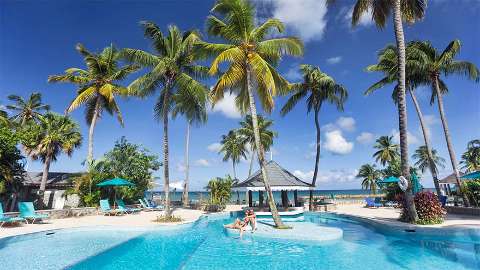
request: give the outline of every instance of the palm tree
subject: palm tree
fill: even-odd
[[[0,125],[8,126],[9,124],[8,114],[7,111],[3,110],[3,106],[0,105]]]
[[[237,131],[240,136],[243,137],[243,141],[246,146],[249,145],[251,149],[249,149],[251,156],[248,176],[250,176],[252,172],[253,162],[256,150],[255,141],[254,130],[253,123],[251,115],[246,115],[245,119],[240,122],[240,127]],[[269,151],[271,146],[273,145],[273,138],[277,136],[277,132],[273,131],[270,129],[273,124],[273,121],[265,118],[261,115],[258,115],[258,125],[260,136],[261,145],[265,151]]]
[[[303,45],[298,38],[290,37],[279,37],[278,35],[271,39],[267,38],[273,30],[283,34],[284,26],[278,19],[268,19],[262,24],[256,27],[254,7],[248,0],[217,0],[211,11],[219,16],[210,15],[207,20],[208,33],[213,36],[221,38],[228,43],[224,44],[200,43],[199,54],[205,56],[215,56],[209,72],[212,75],[217,74],[221,63],[227,62],[229,66],[226,72],[222,73],[212,90],[213,102],[217,102],[223,98],[226,89],[237,94],[236,101],[237,107],[243,112],[249,111],[253,122],[255,141],[259,162],[271,212],[276,227],[284,227],[277,210],[270,186],[269,177],[265,168],[266,162],[264,156],[264,150],[261,146],[260,132],[258,126],[257,111],[254,96],[254,86],[256,86],[256,93],[262,106],[266,112],[270,112],[274,105],[273,97],[278,94],[284,94],[288,90],[288,83],[278,72],[275,68],[283,55],[303,55]]]
[[[376,162],[380,162],[384,167],[387,163],[390,163],[399,158],[399,145],[393,143],[393,136],[381,136],[376,140],[376,144],[374,146],[375,149],[379,149],[373,154],[374,159],[375,157]]]
[[[227,135],[222,135],[221,146],[220,152],[224,154],[223,161],[231,160],[232,162],[233,173],[234,179],[237,179],[236,174],[236,164],[238,164],[242,158],[246,159],[246,146],[244,142],[244,139],[240,136],[236,130],[230,130]]]
[[[463,164],[463,169],[464,169],[468,172],[472,172],[480,170],[480,142],[479,138],[474,140],[470,141],[467,146],[467,151],[462,154],[462,159],[461,164]]]
[[[124,87],[118,84],[130,74],[138,70],[138,66],[132,65],[118,66],[120,55],[119,51],[112,45],[103,49],[102,53],[96,54],[89,51],[80,43],[76,45],[77,51],[84,57],[84,61],[87,68],[86,70],[79,68],[68,68],[63,75],[53,75],[49,76],[48,81],[53,83],[60,82],[68,82],[78,85],[77,95],[66,109],[67,114],[85,104],[85,112],[86,120],[89,125],[89,131],[87,163],[93,162],[93,138],[95,125],[105,109],[111,115],[116,114],[118,120],[123,127],[123,118],[119,108],[115,99],[115,95],[128,95],[128,90]]]
[[[357,0],[352,13],[352,25],[357,25],[362,15],[370,11],[372,15],[372,19],[379,28],[384,28],[386,24],[387,19],[393,11],[393,19],[396,42],[396,46],[398,51],[398,103],[399,121],[400,143],[401,160],[402,174],[408,179],[410,179],[408,158],[407,125],[406,99],[405,97],[406,83],[405,64],[406,60],[405,51],[405,42],[402,19],[412,23],[423,18],[425,13],[426,4],[426,0],[392,0],[388,1],[366,0]],[[408,209],[408,217],[410,222],[416,222],[418,217],[413,200],[413,196],[411,191],[412,187],[411,180],[409,186],[406,192],[406,202]]]
[[[57,160],[57,156],[62,152],[70,156],[75,148],[79,148],[81,143],[82,137],[80,133],[78,124],[69,117],[52,113],[48,113],[39,118],[38,124],[31,123],[27,129],[35,135],[24,141],[24,146],[25,152],[34,160],[40,159],[43,162],[44,166],[41,183],[39,189],[40,205],[43,206],[43,195],[46,188],[46,183],[51,162]]]
[[[189,31],[183,32],[177,27],[173,25],[169,26],[167,36],[164,35],[159,27],[154,22],[140,22],[144,29],[145,36],[151,40],[155,52],[154,54],[138,49],[124,49],[123,54],[128,61],[136,63],[149,69],[147,73],[133,81],[129,86],[130,91],[136,95],[144,97],[154,94],[156,89],[160,92],[154,107],[155,117],[163,122],[164,180],[165,205],[167,218],[171,215],[170,207],[169,184],[169,155],[168,122],[169,114],[172,109],[172,97],[178,92],[185,91],[189,93],[193,96],[201,96],[204,91],[205,87],[195,79],[205,77],[207,73],[208,68],[194,64],[198,57],[195,53],[194,46],[200,39],[199,34],[195,31]]]
[[[432,153],[429,136],[425,122],[424,117],[414,91],[415,86],[426,82],[424,81],[423,76],[419,76],[416,71],[421,64],[419,60],[415,58],[417,54],[411,43],[408,43],[406,50],[406,65],[407,69],[406,78],[406,86],[416,110],[423,135],[427,156],[430,157],[430,170],[436,190],[437,195],[441,195],[440,186],[438,182],[438,172],[435,168],[435,163],[432,157]],[[392,97],[396,105],[398,102],[398,59],[397,50],[394,45],[388,45],[378,53],[378,63],[367,67],[367,71],[373,71],[382,72],[386,76],[369,87],[365,93],[365,95],[369,95],[374,91],[383,87],[386,85],[394,83],[396,84],[392,93]]]
[[[412,158],[418,160],[415,162],[415,166],[417,167],[424,173],[428,167],[432,172],[432,168],[435,174],[438,174],[438,167],[444,168],[445,166],[445,159],[437,155],[437,151],[435,149],[431,149],[429,154],[429,151],[425,145],[423,145],[418,148],[412,156]],[[432,162],[433,164],[433,169],[432,166]]]
[[[179,114],[183,115],[186,119],[187,123],[186,133],[185,156],[185,179],[183,188],[182,199],[184,207],[188,207],[189,174],[189,155],[190,135],[190,131],[192,124],[204,124],[207,120],[207,112],[206,107],[208,99],[208,90],[205,86],[202,91],[191,93],[193,92],[183,90],[178,92],[172,96],[172,117],[175,118]]]
[[[42,114],[50,110],[50,106],[42,103],[41,94],[37,92],[33,92],[28,99],[29,100],[24,100],[21,96],[15,95],[9,95],[7,98],[15,103],[11,105],[7,105],[7,109],[14,113],[10,118],[21,125],[25,124],[29,121],[38,121]]]
[[[307,106],[307,113],[314,111],[314,119],[316,130],[316,150],[315,167],[312,182],[312,186],[315,186],[318,172],[320,153],[320,137],[321,135],[319,119],[319,114],[322,104],[325,102],[335,105],[339,111],[343,111],[343,105],[348,96],[347,90],[341,85],[336,83],[334,79],[321,71],[318,67],[307,65],[301,65],[300,69],[303,75],[303,82],[293,84],[292,87],[295,91],[281,110],[281,114],[285,115],[292,110],[297,103],[306,96],[308,95],[306,100]],[[310,211],[313,207],[313,190],[310,190]]]
[[[360,167],[360,168],[358,173],[356,177],[358,178],[362,178],[362,182],[361,184],[363,189],[370,189],[370,191],[374,194],[376,194],[377,186],[377,180],[381,178],[383,173],[379,170],[377,170],[375,165],[365,164]]]
[[[472,80],[477,82],[480,80],[478,68],[472,63],[467,61],[454,60],[460,49],[461,45],[460,40],[454,40],[440,53],[427,41],[421,41],[413,42],[412,46],[417,49],[417,53],[422,53],[418,57],[422,60],[422,65],[419,69],[419,73],[421,72],[425,80],[427,80],[432,89],[432,95],[431,102],[432,104],[436,98],[444,132],[451,163],[457,183],[460,192],[466,205],[469,205],[467,197],[463,192],[460,182],[460,177],[455,154],[444,109],[443,99],[443,95],[448,91],[444,84],[440,79],[440,74],[451,75],[463,75]]]

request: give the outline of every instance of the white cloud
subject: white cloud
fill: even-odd
[[[419,143],[420,142],[418,138],[414,135],[408,131],[407,132],[407,137],[408,145],[414,145]],[[399,131],[398,131],[394,129],[394,130],[391,131],[391,135],[393,136],[393,141],[398,144],[400,143],[400,140]]]
[[[223,114],[225,116],[229,118],[237,119],[242,117],[241,113],[240,112],[237,108],[235,102],[235,98],[236,96],[230,93],[226,92],[223,99],[216,103],[212,109],[213,112],[219,112]]]
[[[327,9],[326,1],[312,0],[277,0],[271,2],[273,10],[272,12],[274,17],[285,23],[287,27],[297,34],[306,42],[313,40],[318,40],[322,39],[327,23],[326,17]]]
[[[176,170],[179,172],[185,172],[186,170],[186,166],[182,163],[177,163],[176,166]]]
[[[355,119],[351,117],[339,117],[336,122],[337,125],[342,129],[350,132],[355,130]]]
[[[209,145],[208,144],[207,149],[208,151],[218,153],[221,149],[222,145],[219,143],[213,143]]]
[[[374,140],[374,134],[369,132],[362,132],[361,134],[357,136],[356,141],[363,144],[369,144],[373,142]]]
[[[170,189],[183,190],[183,186],[184,182],[183,181],[179,181],[177,182],[173,182],[169,183],[169,185]]]
[[[353,142],[348,142],[343,136],[341,130],[332,130],[334,131],[329,131],[325,133],[326,140],[323,144],[323,147],[328,151],[334,154],[343,155],[350,153],[353,150],[354,144]]]
[[[314,172],[315,171],[311,170],[307,172],[304,172],[300,170],[295,170],[293,173],[294,175],[302,180],[307,181],[311,181],[313,177]]]
[[[284,75],[285,78],[291,81],[296,81],[301,79],[302,78],[302,74],[301,76],[298,65],[292,65]]]
[[[370,10],[366,11],[368,12],[363,13],[358,22],[358,26],[369,26],[373,25],[374,21],[372,19],[372,11]],[[351,25],[352,17],[354,6],[351,6],[351,7],[348,11],[346,10],[343,11],[344,15],[343,19],[349,26]]]
[[[432,131],[431,133],[432,126],[436,125],[440,123],[440,120],[434,115],[424,115],[424,121],[426,132],[430,140],[432,139]],[[422,131],[420,126],[419,129],[419,131],[422,135]]]
[[[204,159],[199,159],[195,161],[195,165],[197,166],[204,167],[208,167],[210,166],[210,162],[208,160]]]
[[[317,175],[317,183],[329,183],[327,182],[336,183],[342,183],[353,182],[357,181],[356,176],[358,174],[358,170],[336,169],[325,171],[319,171]],[[292,173],[299,178],[304,181],[310,182],[312,180],[314,172],[313,170],[307,171],[305,172],[301,170],[296,170]]]
[[[342,61],[342,57],[340,56],[334,56],[336,57],[331,57],[326,60],[328,64],[332,64],[332,65],[340,63]]]

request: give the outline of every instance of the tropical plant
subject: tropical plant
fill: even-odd
[[[144,29],[145,36],[151,40],[155,53],[153,54],[142,50],[134,49],[124,49],[123,54],[127,60],[138,64],[149,69],[147,73],[138,78],[129,85],[130,91],[136,95],[144,97],[154,94],[157,88],[160,92],[154,108],[155,117],[163,122],[163,151],[165,206],[167,216],[171,215],[169,189],[169,151],[168,124],[169,114],[172,110],[172,96],[183,91],[188,93],[193,96],[201,96],[206,87],[195,79],[206,77],[208,68],[196,64],[197,56],[194,52],[194,46],[200,39],[199,34],[195,31],[190,31],[182,32],[177,26],[169,26],[167,36],[164,35],[159,27],[152,22],[140,22]]]
[[[172,113],[172,117],[174,118],[179,114],[184,116],[187,122],[185,149],[185,179],[183,187],[182,200],[184,207],[188,206],[189,198],[188,200],[189,182],[189,170],[190,166],[189,159],[190,132],[192,124],[204,124],[207,120],[207,112],[206,108],[208,100],[208,91],[205,86],[202,91],[194,92],[182,90],[175,93],[172,97],[173,106]]]
[[[437,100],[438,107],[449,154],[452,167],[459,189],[465,204],[468,205],[468,199],[461,189],[460,177],[454,150],[452,143],[444,108],[443,100],[443,96],[446,92],[447,88],[441,86],[440,76],[442,73],[446,76],[453,75],[462,75],[477,82],[480,80],[479,71],[477,67],[472,63],[467,61],[454,60],[460,49],[461,45],[460,40],[454,40],[440,53],[427,41],[421,41],[413,42],[412,45],[416,50],[421,60],[422,64],[418,73],[422,74],[424,79],[427,80],[432,89],[432,94],[431,103]]]
[[[319,113],[322,105],[325,102],[335,105],[339,111],[343,111],[343,106],[348,96],[347,90],[341,85],[336,83],[334,79],[321,71],[320,68],[310,65],[301,65],[300,70],[303,76],[303,82],[293,84],[291,88],[295,91],[281,110],[281,114],[284,115],[291,111],[298,102],[308,95],[306,100],[307,106],[307,113],[314,111],[314,119],[316,130],[316,150],[315,167],[312,182],[312,186],[315,186],[318,173],[320,154],[320,141],[321,133],[319,119]],[[310,190],[310,209],[313,209],[313,190]]]
[[[361,184],[362,188],[366,190],[368,189],[372,192],[370,193],[376,194],[377,188],[377,180],[381,179],[382,175],[381,171],[377,169],[375,165],[365,164],[360,167],[360,168],[358,173],[356,177],[362,179],[362,183]]]
[[[233,182],[233,181],[229,175],[228,174],[225,178],[217,177],[209,181],[207,186],[207,190],[209,190],[210,194],[210,204],[225,206],[226,204],[229,200],[231,196],[231,190]]]
[[[373,154],[374,159],[375,157],[376,162],[380,162],[383,166],[390,163],[399,158],[399,145],[393,143],[393,136],[381,136],[376,140],[376,144],[374,146],[375,149],[379,149]]]
[[[245,145],[244,140],[238,133],[236,130],[232,130],[226,135],[222,135],[220,153],[223,153],[223,161],[232,160],[232,166],[234,179],[237,179],[236,174],[236,164],[238,164],[242,158],[246,160],[246,154],[247,150]]]
[[[237,131],[240,136],[241,136],[246,147],[249,146],[249,150],[251,155],[249,169],[248,178],[252,174],[253,162],[255,155],[256,151],[254,131],[253,123],[251,115],[246,115],[244,120],[240,122],[240,127]],[[258,115],[258,125],[261,145],[264,151],[269,151],[271,146],[273,145],[273,138],[277,136],[277,132],[270,129],[273,124],[273,121],[265,118],[261,115]]]
[[[10,124],[7,111],[6,112],[3,108],[3,105],[0,105],[0,126],[9,126]]]
[[[435,174],[438,174],[438,167],[445,168],[445,159],[437,155],[437,151],[435,149],[431,149],[430,154],[425,145],[423,145],[416,149],[415,153],[411,157],[416,160],[415,165],[418,168],[422,171],[422,173],[426,171],[428,169],[433,170]],[[433,169],[432,166],[432,162],[433,164]]]
[[[40,159],[44,163],[44,168],[38,194],[40,198],[39,203],[42,208],[43,206],[43,195],[46,188],[46,183],[51,162],[57,161],[57,157],[62,151],[70,157],[75,148],[79,148],[81,143],[82,137],[80,133],[78,124],[69,117],[52,113],[48,113],[39,118],[39,123],[32,123],[24,129],[33,135],[29,136],[24,136],[22,143],[27,154],[29,156],[34,160]]]
[[[425,13],[426,4],[426,0],[395,0],[387,1],[365,0],[357,0],[352,13],[352,25],[356,25],[360,23],[360,18],[365,14],[371,12],[372,19],[379,28],[384,28],[388,17],[393,13],[393,18],[394,30],[396,41],[396,45],[398,52],[398,104],[399,122],[400,144],[401,160],[402,174],[410,180],[409,173],[407,130],[407,117],[405,91],[406,90],[405,41],[402,20],[412,23],[423,18]],[[411,192],[412,184],[409,180],[409,186],[406,192],[406,199],[408,207],[408,221],[412,222],[416,222],[418,218]]]
[[[439,224],[443,222],[445,214],[446,214],[437,196],[431,192],[427,191],[423,192],[415,193],[414,200],[416,208],[419,218],[417,224],[423,224],[421,225],[432,224]]]
[[[77,95],[66,109],[66,113],[70,113],[84,104],[86,121],[89,125],[88,152],[86,161],[90,164],[93,160],[93,141],[94,129],[97,122],[102,115],[103,111],[105,111],[112,115],[115,114],[119,122],[123,126],[123,118],[118,105],[115,99],[116,95],[128,96],[128,90],[118,83],[123,80],[130,74],[138,70],[139,66],[131,65],[119,66],[118,62],[120,57],[119,51],[112,45],[103,49],[101,53],[96,54],[89,51],[81,44],[76,44],[77,51],[84,57],[84,61],[87,68],[86,70],[79,68],[68,68],[63,75],[53,75],[49,76],[48,81],[52,83],[61,82],[68,82],[78,85]]]
[[[254,85],[259,100],[265,111],[270,112],[274,105],[273,97],[279,94],[284,94],[289,90],[288,83],[278,72],[275,67],[284,55],[303,55],[303,45],[299,39],[294,37],[281,37],[272,32],[283,33],[285,25],[277,19],[270,18],[257,27],[255,23],[255,11],[253,5],[248,0],[217,0],[211,11],[215,14],[208,17],[207,22],[208,33],[212,36],[222,38],[227,44],[215,44],[203,42],[199,43],[199,55],[207,57],[214,56],[209,73],[213,75],[218,74],[220,63],[228,62],[228,68],[220,77],[214,86],[212,92],[214,104],[223,98],[225,90],[236,93],[236,104],[241,112],[250,112],[254,128],[255,143],[263,179],[273,219],[276,227],[284,227],[277,210],[270,186],[268,174],[265,168],[266,163],[261,145],[260,131],[258,127],[257,110],[254,95]],[[270,39],[271,34],[276,37]]]
[[[43,103],[42,102],[40,93],[35,92],[30,95],[27,101],[20,96],[16,95],[9,95],[8,99],[15,103],[5,107],[13,113],[11,119],[15,122],[21,125],[25,124],[29,121],[34,121],[38,122],[39,118],[46,112],[50,109],[50,106]],[[3,116],[6,117],[6,112],[2,112]]]
[[[480,139],[476,139],[471,141],[467,144],[467,151],[462,154],[462,161],[459,163],[463,164],[463,169],[464,169],[468,172],[472,172],[480,170]]]
[[[415,48],[412,47],[412,43],[408,43],[406,50],[406,65],[407,69],[406,76],[406,87],[411,97],[417,113],[423,135],[427,157],[429,157],[429,162],[428,164],[433,180],[436,189],[437,195],[440,195],[440,186],[438,182],[438,172],[435,167],[435,163],[433,159],[429,136],[425,122],[424,117],[414,91],[417,85],[424,83],[424,77],[416,75],[420,62],[416,57]],[[398,95],[399,91],[398,82],[398,57],[397,48],[393,45],[388,45],[378,53],[378,63],[367,67],[367,71],[373,72],[371,71],[381,72],[385,75],[383,78],[369,87],[365,93],[367,95],[371,94],[372,92],[385,86],[394,83],[396,84],[392,92],[392,98],[397,105],[398,101]]]
[[[469,199],[476,207],[480,207],[480,179],[475,179],[477,180],[472,180],[464,181],[463,183],[463,187]]]

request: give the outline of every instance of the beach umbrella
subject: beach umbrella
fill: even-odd
[[[116,198],[116,191],[114,187],[119,186],[126,186],[131,187],[135,186],[134,184],[127,180],[120,178],[116,177],[118,178],[109,179],[101,182],[97,184],[97,186],[102,187],[112,187],[114,190],[114,198],[115,198],[114,202],[114,206],[115,208]]]
[[[379,181],[377,181],[377,184],[384,184],[397,183],[399,180],[399,178],[393,176],[389,176],[389,177],[383,179]]]
[[[480,179],[480,171],[476,171],[476,172],[469,173],[464,175],[461,177],[459,178],[464,179]]]

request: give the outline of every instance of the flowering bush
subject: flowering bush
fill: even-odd
[[[419,218],[416,224],[423,224],[421,225],[432,224],[439,224],[443,222],[445,211],[442,207],[440,202],[435,194],[431,192],[427,191],[415,194],[414,199],[415,207]],[[403,194],[398,194],[396,199],[400,206],[402,210],[400,220],[406,220],[406,214],[407,216],[405,199]]]

